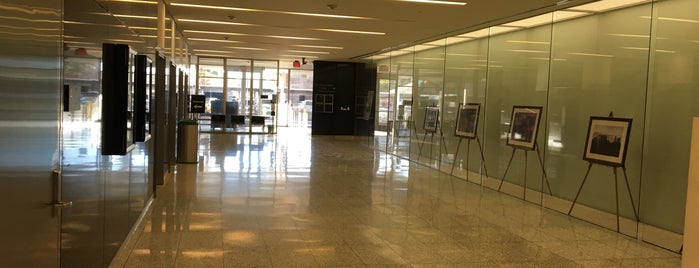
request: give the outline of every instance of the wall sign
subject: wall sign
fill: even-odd
[[[205,113],[205,106],[206,96],[204,95],[190,95],[190,113]]]

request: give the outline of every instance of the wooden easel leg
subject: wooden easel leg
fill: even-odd
[[[550,185],[545,169],[541,156],[540,151],[538,146],[536,146],[537,154],[540,165],[542,169],[543,177],[545,181],[550,194],[551,196],[552,194],[552,193]]]
[[[456,163],[456,159],[457,159],[460,148],[461,143],[463,139],[464,138],[459,138],[459,142],[458,142],[456,150],[453,161],[451,170],[450,175],[453,175],[454,170]]]
[[[481,163],[483,167],[484,172],[486,177],[488,177],[487,167],[486,166],[484,154],[482,146],[480,141],[478,137],[476,137],[476,140],[478,144],[480,152],[482,163]],[[481,179],[481,183],[482,185],[482,181]]]
[[[619,215],[619,207],[618,188],[618,182],[617,169],[615,166],[613,169],[614,173],[615,183],[615,189],[616,207],[616,214],[617,232],[621,231],[620,230]]]
[[[507,166],[500,183],[498,189],[498,191],[500,191],[505,178],[508,171],[511,165],[516,149],[514,147],[513,150]]]
[[[628,192],[630,199],[633,211],[636,218],[636,221],[640,221],[638,214],[636,210],[635,205],[632,194],[631,193],[630,186],[627,177],[625,167],[622,167],[622,169]]]
[[[588,176],[592,166],[592,165],[591,161],[589,164],[585,175],[573,202],[572,203],[568,213],[566,214],[569,215],[570,215],[573,209],[573,208],[577,201],[579,196]]]
[[[525,150],[524,151],[524,173],[523,192],[523,200],[527,201],[526,200],[527,184],[527,152],[529,151]]]
[[[434,133],[431,133],[430,144],[429,158],[428,160],[430,163],[431,165],[433,158],[433,154],[432,156],[433,149],[433,145]]]
[[[416,128],[414,123],[411,121],[409,121],[410,127],[408,128],[412,128],[412,130],[410,136],[411,137],[412,137],[413,133],[415,136],[415,140],[418,144],[419,151],[421,152],[422,150],[422,144],[418,142],[419,140],[419,136]],[[412,144],[411,139],[410,137],[409,139],[408,146],[408,154],[410,154],[411,150],[410,148]],[[418,159],[419,161],[419,157],[420,157],[419,155]]]
[[[470,148],[471,139],[470,141],[470,138],[467,142],[467,147],[466,164],[466,172],[467,176],[466,177],[466,181],[470,180],[469,179],[469,172],[468,168],[469,164]]]
[[[444,148],[444,152],[448,157],[448,150],[445,139],[442,133],[441,137],[441,141]]]
[[[419,161],[421,157],[421,154],[427,134],[426,136],[426,133],[423,137],[423,138],[422,142],[418,144],[419,150],[418,160],[417,158],[418,162]],[[416,134],[417,136],[417,133]]]

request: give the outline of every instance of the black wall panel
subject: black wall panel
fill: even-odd
[[[318,61],[314,61],[313,103],[312,130],[312,135],[373,135],[374,118],[373,113],[374,105],[374,96],[366,97],[375,93],[375,72],[371,73],[363,63]],[[365,109],[372,110],[368,115],[364,114]],[[370,108],[365,106],[368,99]]]
[[[130,115],[128,110],[129,84],[129,49],[128,45],[120,44],[103,44],[102,106],[101,137],[101,155],[126,155],[129,138],[127,132],[127,125]]]

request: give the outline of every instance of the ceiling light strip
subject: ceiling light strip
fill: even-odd
[[[267,50],[267,49],[251,47],[227,47],[233,49],[246,50],[263,51]]]
[[[304,37],[288,36],[270,35],[266,35],[244,34],[239,33],[223,32],[207,31],[191,30],[184,30],[184,32],[194,33],[209,34],[221,35],[240,36],[249,36],[264,37],[280,39],[306,40],[326,40],[324,39],[316,38]]]
[[[202,52],[219,53],[225,53],[229,54],[236,53],[233,51],[227,51],[215,50],[199,49],[193,49],[193,51],[198,52]]]
[[[343,47],[326,46],[312,45],[292,45],[296,47],[313,48],[330,49],[335,49],[340,50],[345,48]]]
[[[293,55],[285,54],[283,55],[278,55],[281,57],[290,57],[294,58],[303,57],[316,59],[319,58],[315,56],[301,55]]]
[[[95,2],[121,2],[132,3],[149,4],[157,4],[157,1],[153,1],[135,0],[98,0]]]
[[[396,1],[407,2],[421,3],[432,4],[453,5],[457,5],[462,6],[467,4],[468,3],[462,2],[444,1],[432,0],[398,0]]]
[[[362,31],[352,30],[332,29],[321,28],[317,28],[312,30],[326,31],[330,32],[347,33],[358,34],[377,35],[384,35],[387,33],[380,32]]]
[[[177,19],[177,21],[182,22],[189,22],[200,23],[217,24],[228,25],[247,26],[258,26],[260,25],[244,23],[231,22],[213,21],[204,20],[186,19]]]
[[[295,15],[307,16],[320,17],[334,18],[351,19],[370,19],[370,18],[355,16],[338,15],[332,14],[314,13],[294,12],[286,11],[268,10],[254,9],[246,8],[228,7],[222,6],[200,5],[196,4],[176,3],[170,3],[171,6],[191,7],[196,8],[218,9],[223,10],[245,11],[250,12],[260,12],[280,14]]]
[[[293,50],[287,50],[288,52],[301,53],[318,54],[330,54],[329,52],[317,51],[309,51]]]
[[[197,41],[212,42],[229,43],[241,43],[243,42],[231,40],[207,39],[205,38],[189,38],[186,40],[193,41]]]

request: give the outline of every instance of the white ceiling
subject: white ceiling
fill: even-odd
[[[586,3],[592,0],[567,1],[565,5],[556,5],[561,0],[457,0],[463,2],[468,1],[466,5],[445,5],[389,0],[166,0],[167,15],[176,21],[176,33],[183,36],[190,51],[199,56],[222,56],[234,58],[280,60],[286,67],[294,60],[335,60],[339,61],[358,60],[365,56],[392,49],[431,40],[558,9]],[[65,0],[65,42],[72,47],[89,47],[91,42],[96,47],[102,42],[129,43],[138,50],[151,49],[156,45],[157,12],[158,8],[156,0]],[[326,29],[371,32],[375,34],[335,32]],[[308,15],[317,14],[347,16],[342,18]],[[189,6],[199,5],[227,8],[221,9]]]

